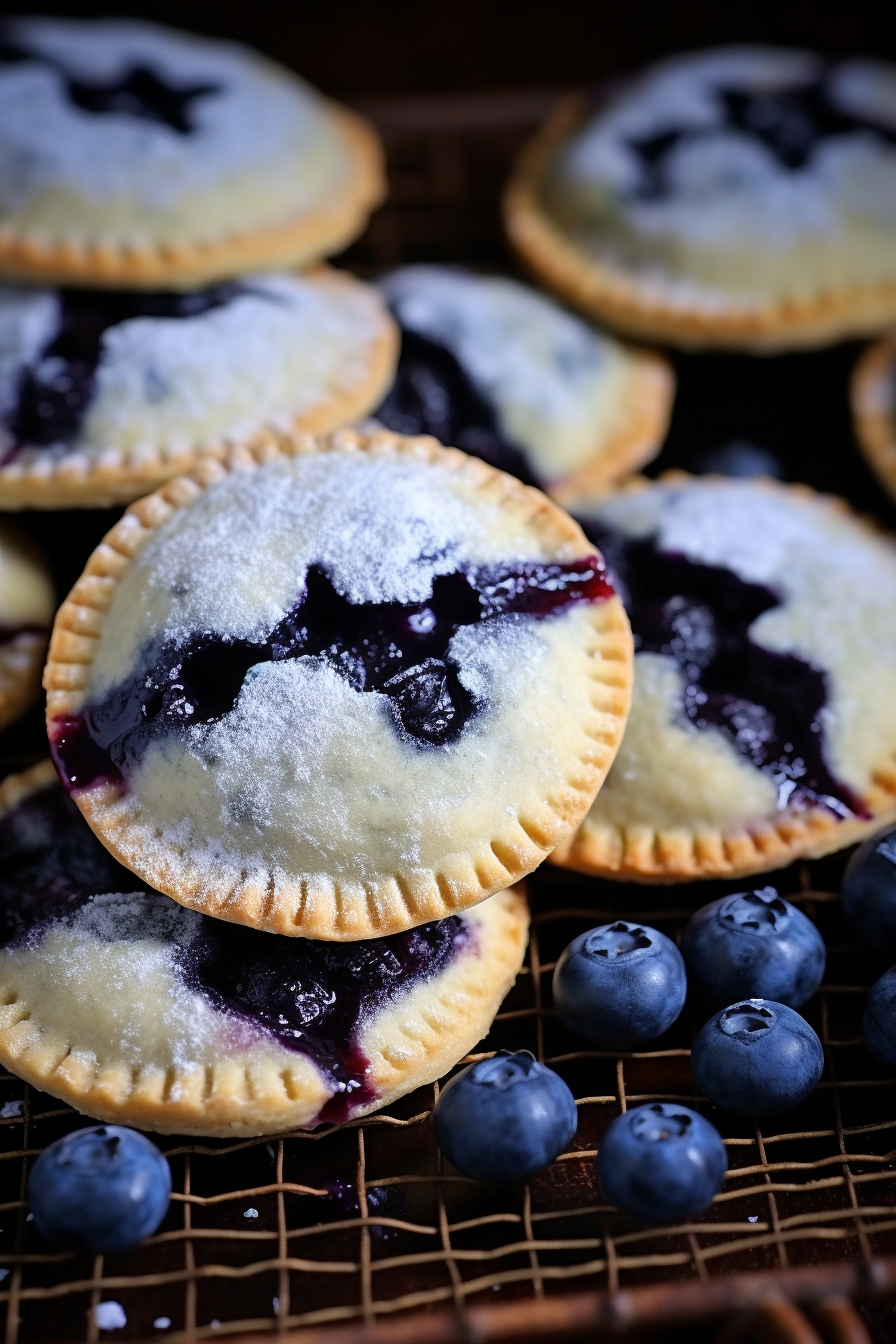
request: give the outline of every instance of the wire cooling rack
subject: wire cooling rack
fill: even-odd
[[[503,1302],[526,1307],[513,1336],[521,1339],[581,1290],[655,1290],[653,1321],[671,1319],[666,1287],[687,1289],[694,1316],[738,1299],[736,1283],[793,1285],[806,1270],[834,1285],[896,1250],[896,1081],[870,1057],[860,1037],[864,995],[887,965],[856,944],[839,911],[841,860],[827,859],[768,877],[822,928],[830,955],[825,983],[804,1012],[823,1040],[826,1064],[820,1087],[801,1108],[759,1127],[720,1112],[699,1097],[690,1072],[689,1047],[700,1021],[691,1007],[652,1049],[617,1056],[589,1048],[560,1024],[552,1010],[551,973],[565,943],[593,924],[624,914],[677,938],[692,910],[739,885],[723,882],[654,890],[591,880],[544,867],[528,881],[534,924],[526,967],[476,1058],[500,1048],[531,1050],[565,1077],[577,1099],[580,1123],[572,1147],[527,1187],[477,1185],[442,1165],[429,1122],[439,1085],[423,1088],[374,1117],[344,1127],[241,1142],[159,1140],[172,1165],[175,1195],[158,1233],[129,1255],[85,1259],[50,1251],[27,1220],[26,1183],[30,1163],[45,1146],[84,1120],[9,1075],[0,1075],[0,1301],[6,1314],[6,1344],[121,1338],[185,1340],[304,1327],[353,1327],[406,1320],[414,1344],[440,1307],[472,1310],[484,1332]],[[435,259],[509,269],[497,204],[511,158],[557,96],[546,93],[390,103],[367,108],[383,130],[390,164],[392,199],[341,262],[366,275],[403,262]],[[670,435],[656,468],[691,465],[701,452],[733,437],[757,440],[780,455],[789,475],[838,492],[892,524],[894,512],[865,470],[851,442],[845,386],[856,348],[762,360],[723,356],[677,356],[679,391]],[[731,1167],[724,1188],[706,1215],[675,1227],[642,1226],[614,1212],[601,1196],[594,1161],[601,1134],[621,1109],[667,1098],[701,1109],[723,1132]],[[26,514],[23,521],[49,551],[63,595],[117,513]],[[46,753],[40,715],[36,710],[0,737],[0,774],[24,768]],[[896,1339],[896,1316],[877,1313],[880,1344]]]
[[[111,1326],[123,1337],[193,1338],[372,1319],[412,1309],[543,1297],[581,1287],[613,1290],[661,1282],[707,1282],[718,1275],[860,1261],[896,1251],[896,1080],[872,1059],[861,1040],[864,993],[885,965],[857,945],[842,919],[837,894],[838,862],[799,865],[773,880],[823,931],[830,956],[824,986],[804,1011],[825,1045],[825,1072],[816,1093],[800,1108],[761,1126],[727,1115],[700,1098],[689,1070],[690,1042],[703,1020],[688,1006],[679,1022],[650,1049],[618,1055],[594,1049],[561,1026],[552,1009],[551,975],[560,951],[578,932],[622,913],[677,938],[692,910],[735,884],[657,890],[625,888],[544,869],[529,881],[534,923],[526,968],[476,1058],[496,1049],[530,1049],[564,1077],[576,1095],[580,1124],[571,1148],[526,1187],[476,1184],[441,1163],[429,1123],[439,1084],[419,1090],[383,1113],[345,1127],[241,1142],[161,1140],[175,1179],[171,1209],[159,1232],[131,1254],[87,1259],[50,1251],[27,1220],[25,1185],[30,1162],[45,1145],[82,1122],[71,1111],[7,1075],[0,1079],[0,1213],[8,1344],[21,1340],[98,1340]],[[615,1212],[601,1197],[594,1160],[601,1134],[620,1110],[660,1098],[700,1109],[722,1131],[729,1158],[729,1176],[708,1214],[671,1227],[644,1226]]]

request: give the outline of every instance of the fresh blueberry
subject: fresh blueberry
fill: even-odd
[[[810,998],[822,980],[826,958],[824,942],[816,927],[805,915],[781,898],[772,886],[757,890],[734,894],[709,904],[696,912],[689,922],[682,938],[682,950],[691,982],[695,982],[717,1008],[733,1002],[738,997],[766,998],[797,1009]]]
[[[802,1102],[817,1085],[823,1069],[823,1049],[816,1034],[800,1015],[782,1003],[755,998],[740,1001],[718,1012],[701,1030],[693,1047],[691,1060],[693,1073],[699,1087],[715,1103],[735,1113],[752,1117],[763,1117],[787,1111]]]
[[[727,1166],[726,1150],[718,1131],[702,1116],[680,1105],[656,1102],[627,1111],[613,1121],[603,1137],[598,1150],[597,1164],[601,1185],[607,1198],[624,1212],[644,1220],[673,1221],[703,1212],[723,1184]]]
[[[501,1181],[524,1181],[545,1167],[568,1145],[578,1127],[574,1097],[561,1078],[526,1051],[512,1054],[504,1051],[473,1064],[454,1077],[440,1094],[433,1117],[436,1140],[446,1157],[464,1174],[478,1180]]]
[[[887,955],[896,955],[896,827],[891,827],[866,841],[853,855],[846,868],[842,884],[842,899],[844,914],[863,942]]]
[[[625,1050],[657,1038],[676,1020],[682,1009],[687,991],[684,960],[673,942],[654,929],[622,921],[586,931],[567,946],[558,961],[553,978],[553,995],[556,1012],[568,1027],[605,1048]]]
[[[704,453],[694,465],[694,470],[701,474],[720,474],[733,477],[745,477],[766,476],[783,479],[785,475],[784,467],[778,458],[768,450],[746,440],[734,439],[717,448]]]
[[[152,1142],[134,1130],[112,1125],[104,1125],[78,1130],[53,1143],[40,1155],[30,1173],[28,1195],[36,1229],[50,1242],[62,1248],[83,1253],[101,1253],[127,1250],[154,1232],[160,1224],[170,1203],[171,1179],[168,1162]]]
[[[863,1031],[868,1047],[877,1059],[891,1068],[896,1068],[896,965],[879,978],[868,994],[863,1020]]]

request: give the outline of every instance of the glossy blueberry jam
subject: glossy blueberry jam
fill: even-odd
[[[133,64],[118,79],[107,81],[78,79],[46,53],[30,50],[23,44],[0,38],[0,66],[25,62],[50,68],[58,74],[70,103],[83,111],[97,115],[110,114],[123,115],[166,126],[184,136],[194,131],[193,104],[198,99],[219,93],[220,86],[213,83],[176,86],[147,65]]]
[[[530,484],[539,484],[528,465],[525,453],[502,433],[494,410],[479,392],[454,354],[444,346],[416,332],[404,328],[399,364],[392,387],[374,415],[384,425],[395,432],[408,435],[431,434],[444,445],[458,448]]]
[[[594,554],[568,564],[525,563],[474,568],[435,577],[431,596],[419,604],[381,603],[353,604],[337,592],[323,568],[310,567],[302,599],[262,642],[254,642],[210,634],[197,635],[185,644],[166,644],[148,653],[133,676],[76,718],[56,720],[51,736],[54,760],[67,787],[79,788],[106,781],[119,782],[155,735],[183,732],[194,725],[216,721],[232,710],[250,667],[310,656],[323,660],[360,692],[378,691],[386,697],[398,733],[417,747],[442,746],[456,740],[481,705],[462,683],[448,646],[458,629],[504,615],[543,619],[579,602],[600,602],[613,594],[599,557]]]
[[[382,1009],[397,992],[437,975],[470,937],[466,924],[457,915],[380,939],[346,943],[334,943],[281,937],[204,917],[201,936],[193,940],[180,961],[187,983],[203,992],[215,1006],[244,1016],[267,1030],[282,1044],[311,1058],[337,1089],[318,1116],[318,1121],[338,1123],[346,1120],[353,1109],[375,1098],[365,1075],[369,1062],[357,1043],[361,1028],[372,1012]]]
[[[846,785],[832,776],[825,759],[821,712],[827,700],[825,673],[793,655],[769,651],[751,641],[749,627],[763,612],[780,605],[781,597],[765,585],[747,582],[726,568],[700,564],[682,555],[658,551],[655,538],[627,538],[592,520],[579,520],[587,534],[601,549],[632,624],[636,651],[661,653],[673,657],[685,675],[683,713],[698,729],[717,728],[726,734],[740,754],[775,781],[778,808],[821,806],[839,816],[868,816],[863,804]]]
[[[896,132],[892,127],[843,110],[833,102],[822,78],[787,89],[751,91],[740,89],[719,89],[715,95],[724,114],[723,120],[707,126],[668,130],[630,143],[641,163],[641,178],[633,194],[642,199],[662,199],[674,193],[668,174],[668,160],[671,151],[682,142],[693,142],[717,134],[720,129],[734,130],[753,139],[771,152],[779,166],[790,171],[798,171],[808,164],[816,147],[825,140],[860,132],[896,146]]]
[[[77,436],[92,399],[104,333],[112,326],[136,317],[182,318],[196,316],[225,304],[242,292],[241,286],[231,282],[191,293],[109,291],[81,289],[57,290],[60,313],[59,328],[33,364],[22,371],[13,403],[4,411],[3,424],[13,441],[0,460],[2,466],[13,460],[25,448],[39,448],[71,443]]]
[[[337,1089],[318,1119],[337,1123],[375,1095],[366,1080],[367,1060],[357,1042],[366,1019],[397,994],[438,974],[470,940],[469,927],[457,915],[388,937],[343,944],[277,936],[200,915],[199,931],[180,952],[179,965],[186,983],[221,1010],[262,1027],[286,1047],[311,1058]],[[22,941],[32,932],[72,913],[94,895],[150,890],[106,852],[61,786],[53,783],[23,801],[0,820],[0,946]]]

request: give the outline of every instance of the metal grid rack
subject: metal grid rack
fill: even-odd
[[[544,867],[528,881],[534,923],[527,965],[480,1051],[529,1048],[563,1075],[578,1098],[579,1126],[572,1148],[526,1188],[481,1186],[442,1166],[429,1121],[439,1084],[422,1089],[371,1118],[339,1128],[240,1142],[163,1140],[175,1181],[171,1209],[159,1232],[130,1255],[87,1260],[48,1251],[28,1222],[25,1192],[29,1164],[44,1146],[83,1121],[70,1110],[5,1074],[0,1079],[0,1297],[6,1316],[6,1343],[119,1338],[187,1339],[343,1324],[349,1329],[413,1312],[420,1331],[433,1307],[490,1308],[507,1300],[531,1303],[530,1328],[576,1291],[693,1285],[699,1303],[734,1274],[770,1275],[783,1285],[807,1268],[836,1279],[846,1261],[861,1266],[896,1251],[896,1081],[874,1062],[861,1041],[864,993],[886,966],[856,944],[838,908],[841,861],[833,858],[768,877],[822,927],[830,954],[825,984],[805,1012],[825,1045],[826,1070],[816,1094],[798,1110],[760,1127],[720,1112],[698,1097],[690,1072],[689,1047],[699,1023],[690,1007],[653,1049],[618,1056],[588,1048],[561,1025],[551,1007],[551,973],[563,945],[592,924],[623,914],[677,937],[692,910],[738,884],[705,884],[655,890],[594,881]],[[496,201],[511,158],[555,95],[390,104],[370,108],[384,132],[392,170],[393,199],[342,261],[364,274],[407,260],[438,259],[507,267]],[[724,1188],[706,1215],[683,1225],[645,1228],[603,1203],[593,1161],[602,1132],[622,1108],[656,1098],[676,1100],[703,1110],[723,1132],[731,1167]],[[50,550],[63,593],[114,515],[72,514],[25,517]],[[841,453],[837,484],[861,506],[889,510],[842,443],[845,414],[819,408],[817,423],[841,438],[826,456],[822,484],[829,485],[831,452]],[[709,367],[687,356],[678,366],[686,423],[678,416],[663,460],[679,465],[685,442],[696,444],[703,430],[692,412]],[[845,374],[853,352],[794,357],[793,373],[845,403]],[[37,712],[0,738],[0,772],[22,768],[44,753]],[[766,361],[762,375],[727,357],[712,369],[735,378],[780,377],[783,361]],[[792,474],[814,479],[804,448]]]

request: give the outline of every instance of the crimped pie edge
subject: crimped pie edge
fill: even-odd
[[[820,346],[848,336],[874,335],[896,319],[896,281],[768,303],[745,312],[713,305],[712,309],[671,307],[658,292],[625,269],[599,261],[575,245],[552,222],[539,203],[539,188],[544,170],[559,145],[570,136],[593,107],[590,101],[580,96],[565,100],[525,147],[505,191],[503,210],[506,230],[514,249],[537,278],[579,309],[632,337],[693,349],[708,348],[770,352]]]
[[[821,808],[782,813],[776,819],[760,818],[754,825],[726,830],[708,825],[696,830],[679,827],[662,830],[643,825],[628,827],[586,821],[549,856],[549,863],[589,875],[654,885],[746,876],[783,867],[801,858],[819,858],[860,842],[896,818],[896,750],[873,771],[871,787],[863,798],[873,815],[870,820],[839,820]],[[754,478],[752,484],[822,502],[835,512],[849,514],[873,530],[873,525],[857,515],[845,500],[801,484],[783,484],[771,478]],[[659,484],[680,484],[695,480],[730,480],[716,473],[698,477],[678,469],[662,473],[655,482],[639,476],[619,486],[619,492],[632,493]]]
[[[866,460],[882,485],[892,497],[896,498],[896,335],[889,335],[874,343],[863,352],[855,365],[850,382],[850,398],[855,434]]]
[[[0,469],[0,510],[39,509],[45,510],[78,507],[100,508],[129,503],[184,472],[193,470],[203,459],[223,460],[233,442],[225,438],[210,443],[198,444],[173,456],[148,443],[126,456],[113,449],[95,458],[74,451],[57,458],[38,456],[18,470],[15,463]],[[329,397],[295,416],[290,431],[300,434],[324,434],[364,416],[378,404],[393,379],[400,342],[399,330],[384,304],[371,299],[371,315],[379,317],[379,331],[369,346],[363,379],[336,382]],[[356,287],[361,283],[349,273],[322,265],[303,278],[327,288]],[[257,431],[262,438],[267,431]]]
[[[39,1006],[14,998],[0,971],[0,1064],[27,1082],[93,1118],[112,1123],[132,1124],[161,1133],[180,1133],[216,1137],[248,1137],[308,1127],[329,1097],[312,1062],[296,1052],[289,1067],[279,1070],[271,1060],[261,1069],[224,1058],[216,1065],[179,1074],[175,1069],[99,1066],[95,1056],[40,1029]],[[415,986],[372,1020],[361,1034],[362,1048],[370,1061],[369,1078],[379,1095],[352,1115],[352,1119],[377,1111],[407,1093],[442,1076],[487,1033],[523,962],[530,920],[523,886],[498,893],[488,905],[471,914],[479,951],[459,956],[431,980]],[[0,816],[56,780],[53,765],[47,760],[0,783]],[[488,974],[483,974],[483,957],[488,956]]]
[[[338,253],[363,231],[369,214],[385,199],[386,189],[383,149],[377,132],[364,117],[337,103],[324,99],[326,110],[341,134],[353,165],[347,171],[345,188],[336,199],[244,233],[228,235],[225,227],[218,236],[193,242],[172,240],[161,245],[100,237],[90,242],[73,238],[53,240],[36,233],[17,233],[11,222],[0,226],[0,275],[7,279],[36,283],[118,288],[192,288],[251,271],[309,265],[321,258]]]
[[[342,909],[349,908],[348,940],[380,936],[459,912],[510,886],[533,870],[585,816],[617,752],[631,702],[633,650],[630,626],[618,596],[588,607],[592,638],[591,703],[597,722],[582,727],[580,758],[570,763],[563,788],[546,797],[539,815],[508,820],[508,833],[494,837],[456,871],[413,870],[370,882],[316,884],[298,877],[275,898],[273,874],[265,886],[237,875],[229,889],[210,892],[187,856],[143,856],[139,872],[145,882],[184,905],[215,916],[281,934],[341,940]],[[85,571],[56,615],[44,677],[48,723],[81,711],[94,652],[119,578],[155,528],[229,472],[254,469],[281,456],[334,451],[408,456],[464,473],[468,482],[513,506],[531,523],[537,521],[565,544],[593,551],[576,523],[539,491],[429,437],[409,438],[382,430],[369,434],[341,429],[325,437],[268,434],[231,450],[222,462],[203,461],[192,474],[180,476],[131,506],[89,558]],[[75,801],[97,836],[123,866],[139,871],[123,852],[122,840],[137,831],[126,804],[127,793],[113,785],[101,785],[76,793]],[[149,817],[138,825],[151,828]]]

